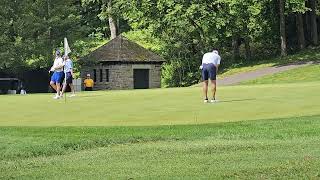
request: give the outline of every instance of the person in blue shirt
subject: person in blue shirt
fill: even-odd
[[[64,56],[64,71],[66,79],[65,78],[65,83],[63,84],[63,88],[61,93],[61,97],[62,97],[66,90],[67,85],[69,85],[70,89],[71,89],[71,93],[70,97],[74,97],[75,95],[75,90],[73,84],[73,79],[74,75],[73,70],[73,63],[71,59],[70,60],[69,56]]]

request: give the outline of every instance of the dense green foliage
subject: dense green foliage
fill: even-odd
[[[164,64],[162,81],[165,86],[186,86],[196,83],[200,77],[198,69],[203,53],[210,51],[214,48],[221,52],[223,59],[222,69],[239,64],[243,64],[255,62],[270,56],[276,56],[280,54],[280,27],[279,0],[216,0],[212,1],[204,0],[195,1],[153,0],[69,0],[64,1],[52,0],[29,0],[19,1],[1,0],[0,21],[0,71],[15,72],[20,71],[24,68],[45,68],[50,66],[54,49],[61,48],[63,37],[67,37],[73,51],[72,57],[76,60],[88,53],[102,42],[106,42],[114,31],[118,34],[123,33],[145,47],[155,51],[166,59],[168,63]],[[302,49],[312,45],[317,45],[318,39],[313,32],[319,32],[314,21],[319,4],[314,5],[314,0],[285,0],[285,13],[287,45],[289,53],[293,53],[298,49]]]
[[[17,1],[6,0],[1,2],[1,39],[0,68],[13,68],[17,69],[29,66],[36,67],[48,67],[52,60],[54,49],[59,47],[64,37],[69,37],[71,41],[73,41],[83,35],[81,32],[84,27],[80,26],[80,6],[72,0],[60,1],[56,0],[44,1],[40,0],[36,1],[31,0]]]

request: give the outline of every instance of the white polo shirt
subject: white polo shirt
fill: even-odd
[[[217,54],[213,52],[209,52],[207,53],[206,53],[203,55],[202,64],[209,64],[220,65],[221,57]]]
[[[61,57],[57,57],[57,59],[56,57],[53,65],[51,69],[52,70],[54,70],[54,72],[62,72],[63,71],[63,67],[59,68],[60,69],[55,69],[55,68],[60,66],[63,65],[63,59]]]

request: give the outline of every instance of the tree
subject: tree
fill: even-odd
[[[296,25],[297,29],[298,41],[298,46],[300,49],[304,49],[306,46],[304,32],[304,26],[302,13],[297,13],[296,16]]]
[[[287,54],[287,46],[286,35],[285,18],[285,13],[284,15],[285,9],[285,0],[279,0],[279,8],[280,24],[280,31],[281,47],[281,56],[286,56]]]
[[[300,49],[304,49],[306,46],[305,33],[304,20],[303,15],[305,15],[307,10],[305,3],[305,1],[297,0],[287,0],[286,3],[286,11],[290,19],[291,16],[294,20],[295,18],[295,24],[292,24],[292,27],[296,27],[296,32],[295,32],[297,36],[297,47]],[[289,35],[289,38],[295,39],[294,37],[290,37]],[[290,28],[288,31],[290,32]],[[289,25],[291,24],[289,23],[288,23]]]
[[[30,67],[47,68],[52,62],[52,56],[54,48],[61,46],[61,43],[64,37],[68,37],[71,41],[82,33],[80,26],[80,17],[78,9],[80,7],[76,0],[67,0],[63,1],[55,0],[34,0],[16,1],[4,0],[2,4],[1,12],[5,9],[1,15],[1,19],[6,28],[1,30],[3,35],[2,39],[6,39],[5,43],[0,49],[6,49],[4,53],[0,53],[0,68],[7,69],[15,73],[15,69],[19,70]]]
[[[109,37],[114,38],[120,33],[130,30],[148,33],[148,42],[158,38],[162,49],[157,51],[168,60],[164,66],[164,78],[168,86],[187,86],[196,82],[201,77],[198,69],[203,54],[214,49],[218,49],[222,55],[223,59],[228,59],[222,64],[222,68],[280,54],[284,56],[287,54],[287,49],[293,49],[298,47],[302,49],[311,42],[311,35],[305,35],[311,31],[313,43],[318,42],[315,14],[304,19],[306,12],[315,13],[317,8],[314,0],[207,0],[187,1],[165,0],[74,0],[30,0],[18,1],[2,0],[0,14],[0,68],[9,67],[18,69],[22,67],[45,67],[52,63],[52,55],[54,48],[60,47],[63,37],[67,36],[71,44],[75,43],[77,52],[88,52],[91,47],[99,44]],[[98,37],[99,41],[85,39],[89,37]],[[310,3],[311,10],[306,7],[305,2]],[[281,43],[281,50],[274,45]],[[91,42],[89,46],[86,40]]]
[[[111,34],[111,39],[113,39],[117,37],[119,31],[118,28],[118,24],[116,20],[115,21],[115,17],[113,11],[112,4],[112,0],[109,0],[107,4],[108,14],[109,25]]]
[[[317,17],[316,13],[317,7],[316,9],[317,5],[316,0],[309,0],[309,2],[311,10],[310,16],[311,30],[311,34],[312,44],[314,45],[318,45],[318,37],[317,24],[317,20],[316,22]]]
[[[99,6],[100,10],[99,14],[97,15],[100,19],[102,23],[107,23],[105,27],[108,27],[108,32],[105,34],[107,34],[113,39],[120,34],[120,32],[126,31],[129,28],[126,26],[126,22],[124,22],[122,17],[122,13],[120,9],[123,4],[128,3],[127,1],[123,0],[116,0],[118,1],[112,0],[82,0],[82,5],[85,7]]]

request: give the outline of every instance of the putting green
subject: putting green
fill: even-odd
[[[203,104],[200,87],[184,88],[141,90],[115,91],[83,92],[75,97],[67,99],[67,103],[63,100],[56,100],[52,99],[53,94],[16,95],[0,96],[0,126],[144,126],[163,125],[186,124],[197,124],[223,122],[265,119],[304,116],[320,114],[320,82],[313,82],[309,83],[244,86],[238,86],[222,87],[218,88],[218,97],[221,101],[216,104]]]

